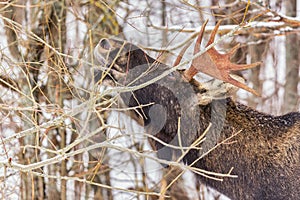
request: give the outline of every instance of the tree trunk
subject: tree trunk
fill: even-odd
[[[62,100],[67,99],[64,91],[68,91],[63,79],[67,71],[65,62],[65,58],[58,55],[54,52],[52,54],[51,50],[49,55],[48,60],[49,69],[48,86],[49,95],[51,102],[57,105],[61,108],[65,107]],[[48,31],[49,38],[49,42],[58,52],[63,53],[65,52],[66,38],[66,1],[58,1],[53,4],[49,22],[49,33]],[[54,141],[59,136],[60,139],[58,145],[60,150],[66,147],[66,132],[65,128],[57,128],[55,134],[52,135]],[[64,179],[60,179],[60,191],[54,190],[58,192],[57,196],[60,196],[60,200],[66,200],[66,193],[67,181]],[[59,173],[61,177],[67,176],[66,160],[63,160],[57,167],[53,172],[55,173]],[[52,186],[54,189],[57,184],[56,179]]]
[[[265,54],[266,50],[269,45],[269,42],[265,42],[258,44],[249,46],[249,51],[251,58],[251,63],[258,62],[262,61]],[[262,94],[262,89],[263,83],[260,79],[261,68],[259,67],[254,67],[256,68],[251,69],[251,76],[250,80],[251,80],[253,84],[253,88],[260,94]],[[257,100],[261,101],[255,97],[251,96],[248,99],[248,105],[253,108],[255,108],[257,107],[259,103]]]
[[[284,88],[284,100],[283,113],[285,113],[297,110],[296,108],[298,101],[298,95],[297,88],[299,80],[299,62],[300,64],[299,55],[299,44],[300,46],[299,38],[297,34],[298,33],[294,33],[286,36],[286,82]],[[291,0],[289,1],[285,1],[287,15],[291,16],[292,17],[296,17],[297,12],[296,7],[297,9],[296,0]]]

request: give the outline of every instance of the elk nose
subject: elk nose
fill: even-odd
[[[100,40],[99,44],[100,48],[104,49],[102,50],[107,50],[107,51],[111,49],[111,45],[108,39],[106,38],[104,38]]]

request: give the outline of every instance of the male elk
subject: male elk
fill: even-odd
[[[300,199],[300,113],[296,112],[280,116],[274,116],[260,112],[225,97],[212,100],[204,105],[199,104],[199,99],[208,92],[209,88],[204,88],[192,78],[197,72],[201,71],[254,93],[256,92],[243,84],[231,78],[229,74],[230,70],[239,70],[253,67],[258,64],[240,65],[233,64],[229,60],[234,51],[224,55],[220,54],[213,48],[203,55],[193,60],[192,66],[186,70],[173,72],[157,81],[141,87],[136,87],[153,79],[172,68],[146,55],[144,51],[131,43],[110,39],[102,39],[95,49],[94,56],[108,69],[104,74],[117,82],[115,83],[130,86],[136,86],[133,91],[120,94],[125,104],[130,107],[136,107],[136,118],[141,117],[146,130],[151,134],[155,135],[159,140],[152,140],[151,141],[160,158],[171,160],[174,152],[179,153],[170,147],[166,147],[160,141],[174,145],[186,147],[194,143],[205,131],[211,125],[206,134],[206,140],[199,145],[203,150],[193,148],[182,158],[185,163],[206,171],[235,174],[238,178],[224,177],[222,181],[217,181],[205,176],[199,175],[198,178],[203,182],[231,198],[240,200],[253,199]],[[201,43],[204,25],[195,48],[195,54],[200,50],[197,44]],[[212,43],[218,28],[218,24],[211,35],[208,45]],[[216,145],[219,144],[217,148],[207,154],[204,153]]]

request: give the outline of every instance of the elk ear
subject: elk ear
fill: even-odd
[[[102,38],[99,42],[94,49],[93,53],[96,60],[102,64],[108,63],[109,62],[108,58],[109,59],[108,55],[112,48],[112,46],[108,38]]]

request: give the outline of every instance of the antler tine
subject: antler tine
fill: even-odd
[[[226,53],[228,56],[230,60],[231,57],[232,56],[236,53],[237,49],[241,48],[240,47],[240,44],[238,44],[234,46],[230,51]]]
[[[184,54],[192,42],[190,41],[189,41],[180,52],[178,56],[177,57],[177,58],[174,63],[173,66],[174,67],[178,65],[181,61]]]
[[[261,62],[254,62],[256,63],[246,64],[236,64],[232,63],[231,68],[230,70],[232,71],[236,71],[250,69],[255,67],[263,63]]]
[[[217,32],[222,21],[220,19],[215,26],[215,27],[211,33],[211,34],[206,46],[207,47],[213,43],[215,39],[215,36]]]
[[[199,51],[200,53],[200,48],[204,33],[206,25],[207,25],[208,21],[207,19],[202,26],[197,39],[196,42],[194,49],[194,55],[198,53]]]
[[[196,42],[194,49],[194,54],[192,55],[196,55],[199,51],[200,52],[201,43],[202,41],[205,29],[206,26],[208,22],[208,20],[206,20],[202,26],[198,36]],[[191,65],[190,68],[186,69],[184,72],[184,77],[185,77],[187,81],[191,81],[194,75],[195,76],[199,71],[199,69],[196,69],[193,63],[195,61],[193,60]]]
[[[260,95],[258,92],[244,84],[236,80],[229,75],[226,80],[228,80],[224,82],[227,82],[237,87],[245,90],[257,96],[261,96]]]
[[[200,51],[201,42],[203,38],[203,33],[204,35],[205,28],[208,22],[208,20],[206,20],[202,26],[197,39],[196,42],[194,49],[194,55]],[[189,41],[180,52],[175,61],[173,65],[173,67],[179,64],[182,59],[183,54],[184,54],[190,45],[191,43],[191,41]]]
[[[232,69],[230,70],[235,71],[240,70],[244,70],[248,69],[253,68],[261,64],[263,62],[254,62],[256,63],[246,64],[237,64],[231,63],[232,66],[231,67]],[[238,49],[239,49],[241,45],[239,44],[236,45],[228,52],[225,54],[228,56],[228,60],[229,59],[234,55],[237,50]]]

